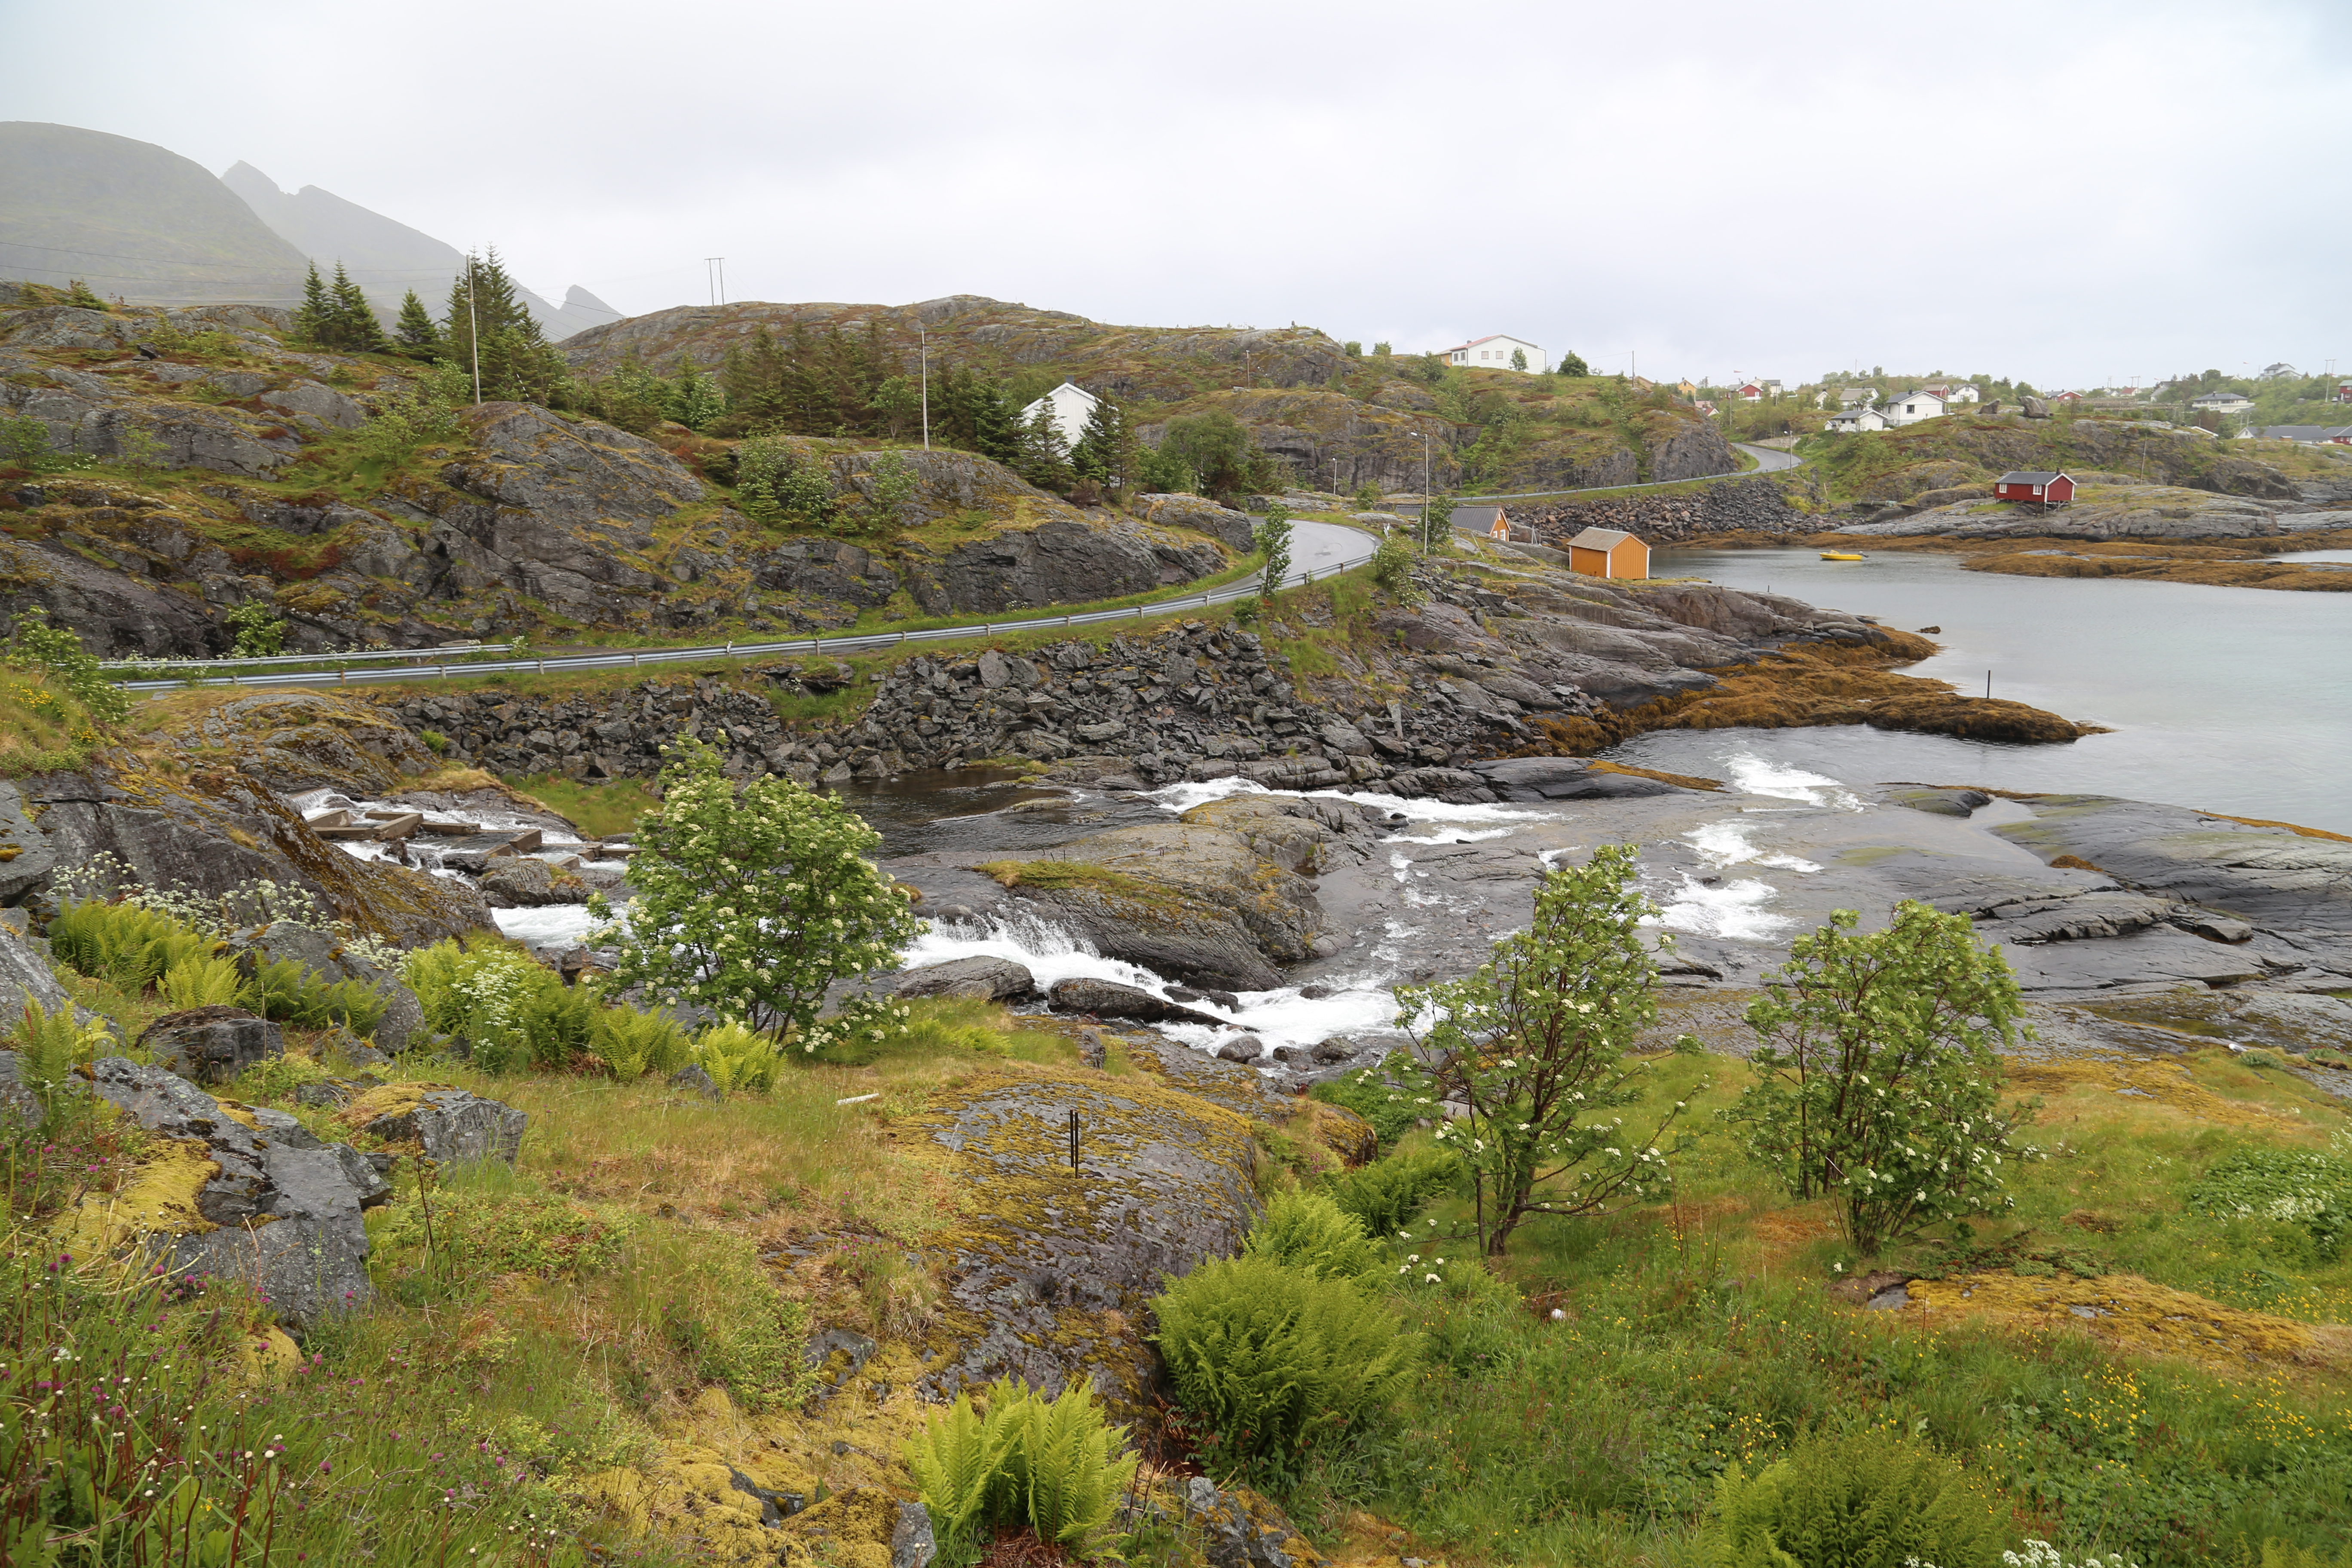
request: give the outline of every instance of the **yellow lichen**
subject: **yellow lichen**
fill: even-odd
[[[89,1194],[73,1209],[59,1217],[52,1227],[64,1251],[95,1257],[143,1238],[199,1235],[217,1228],[198,1212],[195,1202],[203,1188],[220,1170],[207,1145],[200,1141],[162,1140],[153,1143],[130,1180],[112,1194]]]
[[[2084,1279],[2068,1276],[2026,1277],[2002,1272],[1912,1282],[1907,1288],[1916,1310],[2027,1331],[2077,1331],[2129,1352],[2185,1358],[2219,1370],[2244,1371],[2250,1364],[2282,1363],[2336,1369],[2352,1367],[2352,1328],[2311,1324],[2228,1306],[2126,1273]]]

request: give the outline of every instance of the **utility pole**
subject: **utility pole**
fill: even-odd
[[[924,449],[928,452],[931,447],[928,422],[928,353],[926,331],[919,325],[919,351],[921,387],[921,416]]]
[[[476,303],[478,289],[475,280],[475,257],[469,252],[467,258],[467,296],[469,336],[476,406],[481,404],[481,383],[478,355],[478,331]]]
[[[715,307],[723,303],[723,257],[706,258],[706,279],[710,294],[710,303]]]

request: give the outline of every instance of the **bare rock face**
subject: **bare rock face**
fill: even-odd
[[[1131,510],[1156,525],[1188,529],[1212,536],[1236,552],[1246,552],[1255,547],[1255,524],[1248,514],[1199,496],[1178,493],[1148,493],[1136,497]]]
[[[1965,500],[1890,521],[1850,525],[1841,531],[1868,537],[1949,537],[1958,539],[2055,538],[2098,542],[2130,539],[2173,540],[2273,537],[2281,533],[2276,507],[2255,499],[2168,486],[2122,485],[2102,488],[2058,511],[2047,513],[1987,500]]]
[[[150,1025],[137,1043],[153,1054],[160,1066],[194,1083],[212,1086],[226,1083],[248,1067],[285,1053],[280,1028],[244,1008],[215,1005],[167,1015]]]
[[[1224,559],[1213,545],[1153,538],[1137,525],[1063,518],[1025,531],[1009,531],[961,546],[928,563],[909,552],[908,588],[926,612],[942,615],[955,609],[990,611],[1032,608],[1118,597],[1196,579],[1220,569]]]
[[[949,1343],[921,1381],[926,1396],[945,1400],[960,1390],[1009,1373],[1054,1395],[1075,1379],[1087,1379],[1128,1417],[1146,1400],[1156,1362],[1139,1333],[1164,1278],[1237,1249],[1256,1211],[1247,1119],[1192,1096],[1129,1079],[1075,1078],[1013,1064],[981,1071],[960,1088],[938,1094],[908,1130],[951,1152],[959,1186],[974,1206],[953,1237],[947,1296],[937,1326]],[[1070,1169],[1069,1130],[1072,1111],[1079,1117],[1078,1170]]]
[[[492,924],[480,895],[468,886],[383,862],[359,860],[320,838],[275,795],[238,775],[197,772],[184,778],[94,768],[85,773],[37,775],[17,781],[26,801],[41,808],[37,828],[61,859],[79,862],[104,851],[129,865],[133,879],[148,887],[219,895],[260,879],[298,886],[311,891],[328,914],[366,931],[414,945]]]

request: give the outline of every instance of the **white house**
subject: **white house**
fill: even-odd
[[[1936,394],[1923,390],[1908,392],[1889,398],[1880,410],[1890,426],[1900,426],[1943,416],[1947,411],[1944,399]]]
[[[1835,390],[1835,396],[1842,409],[1872,405],[1877,401],[1880,391],[1874,385],[1842,385]]]
[[[2235,391],[2223,390],[2210,393],[2189,400],[2189,408],[2200,413],[2210,413],[2230,416],[2239,416],[2250,413],[2254,406],[2252,400]]]
[[[1443,352],[1452,364],[1474,368],[1513,369],[1512,357],[1515,352],[1524,354],[1524,369],[1530,374],[1542,374],[1548,363],[1539,345],[1506,335],[1496,334],[1484,337]]]
[[[1051,406],[1053,425],[1066,445],[1075,447],[1084,432],[1089,418],[1099,400],[1074,384],[1066,381],[1022,410],[1024,423],[1033,420],[1040,408]]]
[[[1948,404],[1975,404],[1980,400],[1980,391],[1973,383],[1958,383],[1952,387],[1947,400]]]
[[[1881,431],[1889,427],[1889,422],[1885,414],[1875,407],[1865,405],[1831,416],[1825,424],[1826,432],[1835,434]]]
[[[2263,379],[2284,379],[2299,377],[2301,373],[2290,363],[2284,362],[2278,362],[2264,367],[2260,374]]]

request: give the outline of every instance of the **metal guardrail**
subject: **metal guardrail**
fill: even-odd
[[[335,685],[473,677],[501,673],[544,673],[642,668],[662,664],[774,655],[868,651],[917,642],[940,641],[1142,618],[1251,597],[1262,591],[1258,580],[1250,579],[1201,594],[1120,609],[1048,616],[983,624],[848,637],[815,637],[695,647],[623,651],[606,654],[475,662],[450,661],[420,668],[336,670]],[[1357,554],[1285,576],[1279,587],[1300,585],[1369,563],[1377,546]],[[320,676],[299,672],[239,676],[232,669],[226,684],[257,687],[325,684]],[[184,679],[121,681],[129,691],[176,690],[188,683]],[[434,654],[450,650],[412,650],[399,657],[431,658]],[[327,662],[353,656],[325,656]]]
[[[277,668],[291,665],[332,665],[361,661],[410,660],[415,661],[449,660],[454,656],[470,658],[510,651],[514,645],[461,642],[422,648],[362,650],[335,653],[208,658],[143,658],[101,661],[99,668],[106,673],[126,672],[133,674],[160,670],[230,670],[261,667]]]

